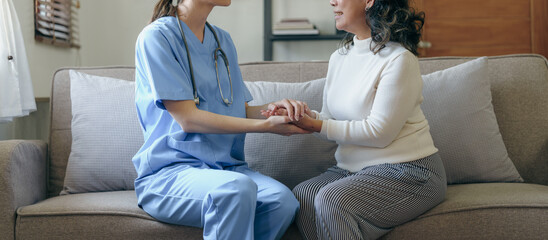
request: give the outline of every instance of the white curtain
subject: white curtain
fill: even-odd
[[[12,0],[0,0],[0,95],[0,122],[12,121],[14,117],[26,116],[31,112],[36,110],[36,105],[32,85],[31,77],[25,49],[23,37],[18,19]]]

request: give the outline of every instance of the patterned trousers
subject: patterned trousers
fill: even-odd
[[[394,227],[411,220],[442,202],[445,196],[447,186],[444,167],[438,153],[410,162],[394,164],[383,164],[367,167],[358,172],[353,173],[335,166],[328,169],[325,173],[301,183],[294,188],[293,192],[300,203],[300,210],[297,216],[297,224],[302,235],[307,239],[339,239],[343,240],[358,239],[376,239],[387,233]]]

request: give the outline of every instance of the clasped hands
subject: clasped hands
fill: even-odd
[[[308,134],[316,131],[319,132],[317,125],[319,124],[321,130],[321,122],[315,119],[315,114],[313,113],[305,102],[289,99],[282,99],[282,100],[275,102],[269,104],[266,110],[261,110],[261,113],[276,129],[275,133],[287,136],[295,134]]]

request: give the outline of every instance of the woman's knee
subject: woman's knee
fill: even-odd
[[[336,185],[335,186],[331,185],[327,185],[318,191],[314,198],[314,207],[317,213],[321,213],[337,211],[337,212],[345,208],[345,207],[350,200],[351,199],[351,195],[347,189],[341,187]]]
[[[293,188],[292,192],[297,199],[301,202],[308,202],[313,200],[316,193],[314,190],[314,184],[308,181],[299,184]]]
[[[303,183],[301,183],[299,184],[292,189],[292,192],[295,197],[300,200],[304,194],[303,193],[305,188]]]

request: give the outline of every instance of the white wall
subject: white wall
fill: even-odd
[[[57,68],[74,66],[134,65],[134,48],[136,37],[149,20],[156,0],[80,0],[81,7],[77,14],[76,23],[80,37],[81,50],[61,48],[35,42],[34,37],[34,5],[32,0],[12,0],[20,20],[31,72],[35,97],[46,98],[50,96],[52,76]],[[210,22],[230,32],[237,48],[240,62],[263,61],[263,0],[233,0],[231,6],[226,8],[215,8],[209,18]],[[331,6],[327,0],[273,0],[273,22],[285,17],[306,17],[316,24],[322,34],[331,34],[335,31]],[[19,118],[13,122],[0,124],[0,140],[19,138],[28,139],[41,139],[47,141],[49,121],[49,107],[47,102],[38,102],[38,110],[27,117]],[[336,49],[338,41],[307,41],[303,42],[275,42],[273,54],[275,61],[327,60],[332,52]]]
[[[94,66],[117,65],[134,65],[134,48],[136,37],[149,20],[154,6],[157,1],[153,0],[80,0],[81,7],[77,14],[77,24],[81,46],[80,50],[55,47],[35,42],[34,37],[33,0],[13,0],[17,12],[21,23],[36,97],[49,97],[52,75],[56,69],[66,66]],[[215,8],[209,18],[210,22],[230,32],[237,48],[240,62],[263,61],[263,0],[233,0],[231,6]],[[273,22],[285,17],[308,17],[320,30],[322,34],[332,34],[335,30],[331,6],[327,0],[273,0]],[[306,41],[304,42],[275,42],[274,47],[274,61],[327,60],[332,52],[336,49],[338,41]]]
[[[239,54],[239,62],[263,61],[263,53],[264,29],[263,22],[264,2],[261,0],[233,0],[231,6],[226,8],[215,8],[210,17],[210,22],[221,27],[231,33],[233,39]],[[322,34],[335,34],[335,25],[331,7],[328,0],[273,0],[272,13],[273,18],[272,23],[278,21],[282,18],[288,18],[305,17],[311,20],[315,24]],[[273,49],[273,61],[296,61],[319,60],[328,60],[330,55],[337,47],[339,41],[293,41],[289,42],[275,42]]]
[[[73,49],[62,48],[54,47],[40,43],[35,42],[34,37],[34,1],[28,0],[13,0],[14,5],[19,19],[25,44],[33,84],[35,97],[49,97],[51,89],[51,81],[54,70],[64,66],[72,66],[76,64],[78,60],[77,50]]]
[[[333,9],[330,5],[328,0],[272,0],[273,4],[273,23],[283,18],[307,17],[318,28],[321,34],[334,34],[336,30],[334,20]],[[332,52],[336,50],[339,41],[335,40],[327,41],[305,41],[275,42],[273,50],[273,59],[276,61],[296,61],[319,60],[328,60]]]
[[[128,65],[134,65],[134,53],[135,41],[142,28],[147,25],[150,19],[152,11],[156,1],[146,0],[81,0],[81,7],[78,13],[80,20],[80,27],[82,66]]]

